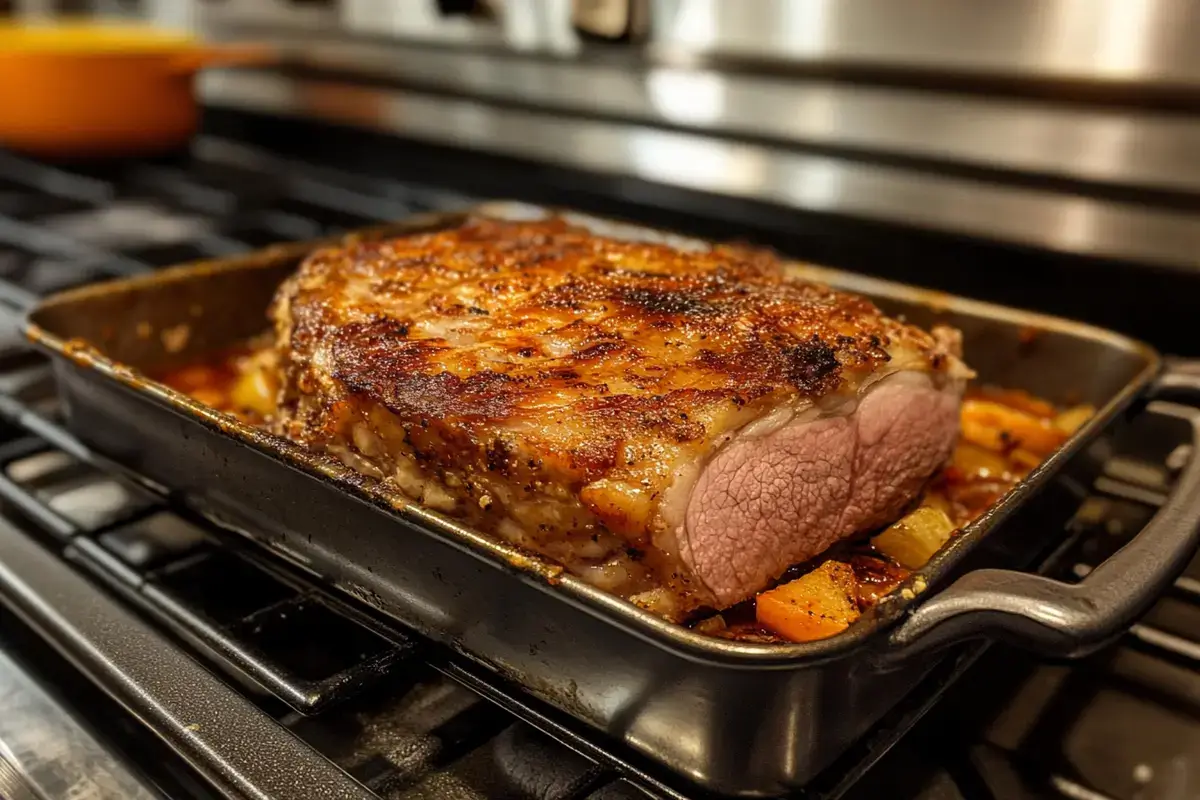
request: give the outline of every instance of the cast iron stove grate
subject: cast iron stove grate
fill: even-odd
[[[209,159],[126,165],[116,172],[86,173],[50,168],[0,154],[0,421],[0,502],[22,531],[96,579],[159,625],[165,637],[181,642],[288,729],[382,797],[620,798],[688,795],[686,787],[584,730],[458,655],[447,653],[321,586],[312,576],[188,515],[81,446],[57,424],[58,410],[47,368],[16,337],[17,318],[39,296],[65,287],[193,259],[244,251],[276,241],[308,238],[420,211],[466,205],[466,199],[435,188],[370,180],[296,164],[283,165],[244,147],[208,142]],[[914,795],[897,775],[911,774],[935,753],[928,774],[947,773],[962,796],[1018,796],[996,787],[997,778],[1041,794],[1122,800],[1153,784],[1154,768],[1126,770],[1126,778],[1080,769],[1059,745],[1067,735],[1062,705],[1029,711],[1020,721],[1020,737],[1005,731],[1006,719],[972,694],[1018,698],[1040,669],[1011,655],[996,678],[993,658],[986,659],[874,771],[867,770],[935,704],[978,654],[970,652],[944,666],[864,741],[798,797]],[[1148,419],[1115,453],[1094,494],[1083,504],[1057,555],[1067,571],[1082,575],[1141,526],[1170,487],[1179,436]],[[1195,677],[1200,658],[1200,570],[1193,570],[1113,654],[1066,675],[1102,673],[1154,699]],[[948,727],[961,727],[955,744],[928,744]]]

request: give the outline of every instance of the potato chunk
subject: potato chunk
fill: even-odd
[[[1073,434],[1095,415],[1096,409],[1087,403],[1067,409],[1055,417],[1053,423],[1055,428],[1069,435]]]
[[[245,362],[230,391],[230,400],[234,408],[246,411],[252,411],[267,417],[274,413],[277,389],[271,369],[273,363],[270,351],[264,353],[256,354]]]
[[[873,538],[873,543],[876,548],[905,568],[914,570],[923,567],[952,535],[956,526],[943,510],[928,506],[923,506],[910,513]]]

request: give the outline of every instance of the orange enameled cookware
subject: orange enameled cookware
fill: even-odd
[[[269,49],[257,46],[206,45],[182,34],[141,27],[69,23],[40,25],[0,24],[0,146],[36,156],[56,158],[83,158],[153,154],[173,151],[185,145],[198,128],[199,110],[193,91],[193,76],[206,67],[267,62],[275,56]]]

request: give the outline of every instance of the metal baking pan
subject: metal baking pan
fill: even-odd
[[[717,640],[671,624],[565,574],[561,568],[397,498],[336,462],[231,419],[145,377],[148,372],[197,359],[266,329],[264,312],[277,285],[316,244],[309,242],[74,290],[46,299],[29,314],[27,336],[52,356],[69,426],[86,444],[197,511],[272,548],[403,623],[458,649],[549,702],[711,791],[748,796],[768,795],[802,786],[861,735],[953,646],[999,637],[1055,656],[1081,655],[1124,630],[1175,577],[1195,549],[1200,523],[1200,463],[1187,464],[1171,497],[1141,534],[1079,584],[1070,585],[1020,572],[1060,544],[1062,527],[1097,473],[1106,437],[1129,411],[1170,391],[1200,399],[1200,380],[1168,370],[1149,347],[1109,331],[840,272],[795,264],[796,272],[869,297],[888,311],[925,326],[941,321],[964,331],[966,358],[984,382],[1025,390],[1052,400],[1093,403],[1099,414],[1028,478],[964,531],[904,586],[839,637],[804,644],[772,645]],[[421,217],[354,236],[377,237],[459,225],[468,213]],[[645,228],[571,215],[598,233],[641,239],[668,236]],[[546,214],[544,210],[500,202],[470,212],[506,218]],[[1196,435],[1197,412],[1178,404],[1150,403],[1150,410],[1180,418]]]

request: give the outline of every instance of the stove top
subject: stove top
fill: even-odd
[[[459,656],[419,639],[354,600],[321,587],[304,570],[193,517],[86,450],[58,425],[60,412],[45,363],[25,348],[15,328],[22,309],[46,293],[74,285],[467,204],[471,198],[438,184],[380,180],[278,158],[229,140],[207,139],[193,156],[89,169],[52,168],[0,153],[0,592],[19,615],[0,615],[0,693],[25,715],[0,715],[0,787],[33,786],[50,798],[127,796],[211,797],[253,795],[407,798],[528,798],[572,800],[694,796],[684,781],[657,771]],[[976,660],[974,651],[943,665],[867,738],[796,798],[1092,798],[1162,800],[1200,795],[1200,569],[1196,564],[1123,641],[1079,664],[1047,665],[997,645]],[[1065,531],[1046,531],[1063,541],[1056,564],[1064,577],[1080,577],[1145,525],[1187,459],[1182,434],[1167,418],[1145,415],[1112,441],[1106,470]]]

